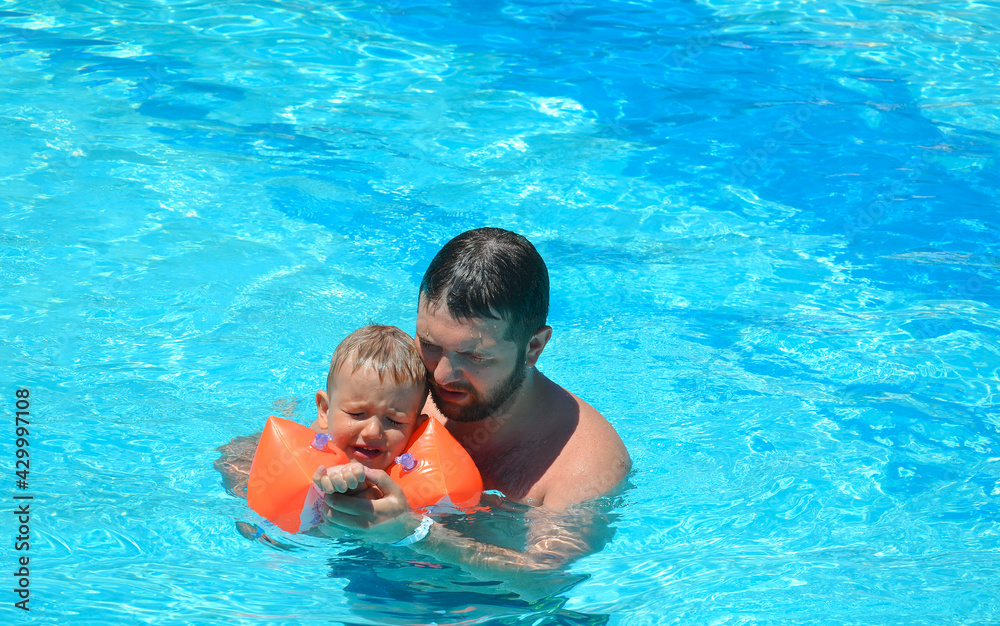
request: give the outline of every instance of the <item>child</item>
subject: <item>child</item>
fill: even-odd
[[[428,391],[426,370],[410,336],[395,326],[369,325],[354,331],[339,344],[333,355],[325,389],[316,393],[318,416],[313,428],[331,435],[330,443],[343,450],[352,463],[331,468],[319,467],[313,478],[318,487],[326,493],[346,493],[365,486],[364,468],[385,470],[402,454],[415,430],[424,417],[419,415]]]

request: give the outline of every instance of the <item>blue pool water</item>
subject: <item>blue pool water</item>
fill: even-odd
[[[8,573],[0,605],[2,622],[67,624],[886,624],[997,623],[1000,619],[1000,231],[996,202],[1000,148],[1000,7],[993,3],[891,1],[511,2],[81,1],[14,0],[0,7],[0,305],[5,511],[16,494],[32,494],[30,614],[19,611]],[[244,502],[228,495],[212,465],[218,444],[259,429],[269,413],[307,421],[331,351],[343,335],[371,319],[413,330],[418,279],[438,247],[463,229],[490,224],[521,231],[536,244],[551,268],[553,337],[539,367],[608,415],[632,452],[633,485],[608,518],[615,534],[603,549],[551,575],[481,577],[420,555],[300,538],[286,551],[244,538],[235,522],[253,519]],[[13,474],[15,389],[31,390],[30,487],[19,491]],[[503,503],[469,523],[472,532],[517,536],[522,511]],[[8,513],[0,526],[4,573],[15,571],[17,525]]]

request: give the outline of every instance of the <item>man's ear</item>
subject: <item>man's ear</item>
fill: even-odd
[[[530,367],[534,366],[552,335],[552,328],[549,326],[543,326],[533,335],[529,342],[526,354],[526,359],[525,364]]]
[[[329,407],[329,401],[328,396],[325,390],[319,390],[316,394],[316,402],[318,414],[317,419],[315,424],[320,430],[324,432],[328,430],[328,422],[327,415]]]

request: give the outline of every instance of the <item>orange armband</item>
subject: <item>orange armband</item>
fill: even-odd
[[[320,523],[324,493],[312,482],[313,475],[319,466],[332,467],[350,462],[344,452],[328,443],[329,436],[292,421],[270,416],[262,434],[251,468],[247,491],[248,505],[258,513],[287,532],[300,532]],[[412,436],[405,451],[386,471],[401,488],[411,508],[420,509],[437,506],[448,509],[476,507],[482,491],[482,481],[478,470],[469,455],[440,422],[431,417],[425,420]]]

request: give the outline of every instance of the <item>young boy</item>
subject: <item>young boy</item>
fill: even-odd
[[[313,427],[332,436],[330,443],[343,450],[352,463],[330,468],[319,467],[313,478],[319,488],[327,493],[353,491],[365,485],[364,468],[386,470],[402,452],[422,419],[420,412],[428,391],[426,370],[410,336],[395,326],[369,325],[353,332],[339,344],[333,355],[325,389],[317,392],[316,401],[318,415]]]
[[[369,325],[354,331],[339,344],[332,357],[325,390],[317,391],[316,398],[318,417],[312,428],[332,436],[332,443],[344,451],[352,463],[328,469],[321,467],[313,478],[323,492],[348,492],[364,485],[364,467],[385,470],[405,448],[408,441],[423,418],[420,414],[427,392],[426,371],[409,335],[395,326]],[[227,490],[237,496],[246,497],[247,479],[260,435],[237,438],[219,449],[223,454],[214,464],[223,475]]]

